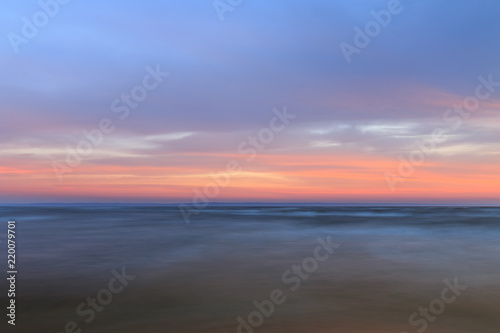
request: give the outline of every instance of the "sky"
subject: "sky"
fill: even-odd
[[[0,3],[0,203],[89,202],[160,203],[193,202],[304,202],[430,204],[500,204],[500,43],[499,1],[489,0],[401,0],[316,0],[114,1],[25,0]]]

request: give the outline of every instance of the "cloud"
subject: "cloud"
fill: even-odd
[[[71,3],[16,55],[5,38],[0,53],[0,141],[1,183],[16,199],[81,200],[102,193],[103,198],[173,200],[189,198],[193,186],[203,184],[208,174],[219,171],[230,158],[238,158],[237,145],[267,124],[273,108],[285,105],[298,116],[296,121],[276,138],[220,198],[300,200],[300,195],[319,200],[351,200],[396,200],[387,193],[381,174],[398,163],[397,155],[413,149],[416,141],[428,138],[435,128],[449,125],[443,119],[443,112],[473,93],[479,76],[492,73],[499,82],[500,47],[497,42],[500,26],[496,14],[500,8],[498,2],[442,1],[423,0],[404,3],[405,10],[348,65],[339,48],[340,41],[352,41],[355,26],[363,26],[372,19],[370,11],[385,8],[388,1],[313,0],[308,2],[251,0],[236,9],[224,22],[220,22],[210,2],[187,3],[171,0],[106,2],[91,0]],[[435,156],[422,167],[422,172],[401,195],[409,201],[422,196],[431,188],[442,196],[470,190],[478,195],[491,196],[496,192],[487,187],[498,183],[492,171],[498,166],[498,126],[500,98],[497,92],[438,147]],[[92,130],[104,117],[113,119],[116,128],[63,185],[57,184],[50,165],[52,161],[64,159],[66,146],[78,143],[83,137],[82,130]],[[146,66],[157,66],[172,74],[123,121],[110,111],[111,102],[141,82]],[[0,5],[4,34],[22,29],[21,19],[37,10],[36,5],[18,2]],[[485,178],[475,186],[471,180],[477,174],[471,170],[482,170]],[[124,189],[137,191],[137,196],[126,196]],[[462,163],[468,168],[456,168],[457,163]]]

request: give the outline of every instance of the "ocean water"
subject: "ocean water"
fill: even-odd
[[[213,206],[202,211],[186,224],[176,206],[81,205],[77,206],[0,206],[0,246],[5,263],[1,265],[7,277],[7,220],[16,220],[17,269],[16,294],[16,326],[7,325],[8,318],[3,314],[2,332],[174,332],[178,333],[215,332],[300,332],[309,333],[338,332],[361,333],[417,332],[454,333],[500,333],[500,207],[369,207]],[[3,279],[0,292],[4,310],[7,305],[7,282]]]

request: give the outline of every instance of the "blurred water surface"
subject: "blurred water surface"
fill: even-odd
[[[363,207],[215,206],[203,210],[186,226],[177,207],[169,206],[80,205],[76,206],[0,206],[2,250],[6,254],[6,220],[17,220],[18,311],[16,332],[64,332],[67,321],[74,321],[83,332],[238,332],[237,317],[245,318],[256,309],[252,302],[269,299],[271,290],[281,289],[287,298],[254,332],[352,332],[357,333],[416,332],[421,325],[410,326],[409,316],[440,296],[445,285],[443,281],[456,279],[468,288],[427,326],[426,332],[453,333],[469,332],[500,333],[500,234],[499,207]],[[341,246],[293,291],[282,279],[283,273],[313,254],[318,237],[328,238]],[[113,270],[121,272],[123,268],[136,278],[118,294],[88,323],[76,311],[77,306],[108,286]],[[8,290],[4,280],[1,289]]]

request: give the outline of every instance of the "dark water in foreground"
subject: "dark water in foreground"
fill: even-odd
[[[17,316],[14,330],[7,323],[6,310],[2,310],[2,331],[29,332],[191,332],[300,332],[309,333],[338,332],[361,333],[413,332],[460,333],[500,333],[500,208],[386,207],[213,207],[205,210],[186,225],[176,207],[134,206],[61,207],[0,207],[1,266],[6,276],[6,234],[8,218],[17,220]],[[7,280],[1,279],[2,309],[7,306]],[[318,237],[326,244],[329,238],[338,248],[319,245]],[[121,284],[114,276],[122,273],[122,268],[127,276]],[[256,312],[255,299],[269,317]],[[93,309],[88,297],[97,299]],[[278,304],[270,305],[271,293]],[[238,329],[238,316],[244,323]]]

